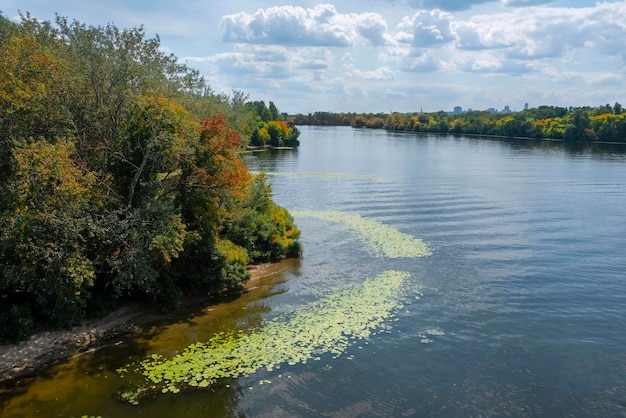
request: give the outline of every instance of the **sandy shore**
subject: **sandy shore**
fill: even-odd
[[[145,326],[171,317],[174,313],[160,314],[140,305],[123,306],[102,318],[86,322],[69,330],[56,330],[37,333],[28,339],[17,344],[0,345],[0,383],[7,383],[20,378],[36,374],[44,368],[95,347],[104,345],[114,339],[122,337],[129,337],[138,332]],[[244,286],[244,290],[256,285],[260,279],[274,273],[275,269],[273,264],[262,264],[250,267],[251,278]],[[196,296],[183,301],[183,305],[205,303],[210,303],[212,298],[207,295],[203,298]]]

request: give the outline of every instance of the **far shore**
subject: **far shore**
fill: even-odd
[[[120,307],[102,318],[88,321],[69,330],[55,330],[38,332],[26,340],[15,344],[0,345],[0,384],[5,387],[23,378],[36,375],[44,369],[78,354],[107,344],[117,339],[124,338],[131,338],[150,324],[175,321],[180,318],[181,313],[176,311],[163,313],[159,313],[150,308],[140,304],[134,304]],[[270,276],[281,270],[281,263],[265,263],[248,267],[252,277],[236,292],[245,292],[259,285],[262,278]],[[206,294],[200,296],[196,295],[187,297],[181,302],[181,308],[190,308],[220,302],[220,298]]]

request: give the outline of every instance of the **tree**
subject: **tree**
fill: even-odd
[[[262,137],[258,128],[254,130],[253,129],[250,139],[250,144],[253,146],[264,146],[266,142],[265,141],[263,137]]]
[[[0,61],[0,178],[10,174],[11,149],[15,140],[49,138],[66,135],[70,127],[70,120],[63,104],[63,90],[67,81],[68,63],[56,56],[52,46],[40,43],[32,36],[18,32],[10,35],[3,46],[3,57]]]
[[[569,122],[565,127],[563,133],[563,139],[567,141],[585,141],[597,139],[595,132],[591,128],[591,124],[588,112],[581,108],[576,108],[569,116]]]
[[[298,257],[302,252],[302,247],[297,240],[300,235],[300,231],[295,225],[291,216],[285,209],[275,204],[272,200],[271,186],[267,182],[266,175],[262,173],[255,177],[241,201],[230,213],[231,215],[224,235],[232,242],[245,249],[251,258],[266,261],[283,259],[287,257]]]
[[[275,124],[274,123],[270,123],[267,128],[268,133],[270,137],[270,141],[267,143],[273,146],[284,146],[284,134],[282,130]]]
[[[89,258],[87,241],[92,232],[90,211],[102,205],[103,197],[94,191],[95,178],[78,167],[73,158],[76,154],[73,144],[66,140],[58,140],[54,143],[41,140],[32,143],[20,142],[13,148],[12,175],[3,192],[3,210],[0,216],[0,294],[11,302],[24,304],[35,320],[58,325],[69,325],[81,317],[89,294],[88,290],[93,284],[96,274],[94,264]]]
[[[247,108],[253,112],[262,122],[268,122],[273,119],[272,117],[272,113],[267,107],[264,101],[256,101],[252,102],[249,102],[246,104]]]
[[[297,142],[297,130],[280,121],[261,122],[246,101],[248,96],[235,90],[232,97],[214,94],[201,76],[161,51],[158,38],[146,39],[143,28],[120,30],[114,26],[92,27],[57,17],[55,25],[26,16],[16,25],[0,17],[0,47],[4,48],[0,66],[0,340],[24,337],[34,323],[68,325],[101,307],[127,297],[155,302],[160,306],[173,306],[182,292],[198,288],[216,292],[248,278],[247,265],[258,257],[280,258],[284,254],[298,254],[296,234],[288,213],[271,202],[266,211],[257,213],[252,226],[230,218],[232,213],[243,213],[253,180],[240,154],[244,142],[241,135],[257,135],[260,142],[270,141],[269,129],[281,136]],[[228,235],[234,221],[265,249],[251,254]],[[271,113],[262,102],[255,102],[265,117]]]
[[[277,108],[273,102],[271,100],[269,103],[269,109],[271,120],[279,120],[279,113]]]

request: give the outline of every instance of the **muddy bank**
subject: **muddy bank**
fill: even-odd
[[[162,322],[174,321],[186,315],[195,308],[223,300],[207,295],[186,297],[181,304],[181,310],[160,314],[140,304],[121,307],[103,318],[86,322],[69,330],[58,330],[41,332],[18,344],[0,345],[0,383],[7,384],[20,378],[35,375],[44,368],[67,359],[72,356],[96,347],[105,345],[115,339],[129,338],[151,324]],[[245,291],[257,285],[260,279],[269,275],[275,274],[281,270],[280,263],[256,265],[250,268],[251,278],[243,287],[241,291]]]

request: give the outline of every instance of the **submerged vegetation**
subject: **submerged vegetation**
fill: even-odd
[[[270,177],[276,176],[279,177],[293,177],[316,178],[323,178],[343,180],[351,180],[364,181],[378,183],[384,183],[385,180],[379,177],[368,175],[363,175],[348,173],[337,173],[315,172],[268,172],[270,171],[264,173]]]
[[[281,121],[267,120],[256,111],[266,106],[249,105],[245,94],[235,91],[231,97],[214,93],[198,72],[181,64],[175,56],[163,53],[158,38],[147,39],[143,28],[92,27],[60,17],[54,22],[40,21],[26,14],[18,24],[0,16],[0,47],[4,53],[0,65],[0,341],[21,339],[36,326],[70,326],[86,317],[104,314],[124,299],[142,300],[164,308],[174,306],[185,291],[218,292],[248,279],[247,264],[300,255],[299,233],[287,211],[274,203],[264,176],[252,176],[240,155],[252,133],[269,124],[280,125],[294,146],[298,132]],[[279,116],[272,102],[273,115]]]
[[[396,271],[386,271],[357,285],[334,291],[309,306],[275,318],[259,328],[246,333],[220,333],[206,342],[194,343],[169,360],[158,355],[152,355],[139,364],[138,371],[145,379],[145,383],[126,388],[119,394],[123,400],[136,404],[142,396],[150,392],[147,388],[157,388],[162,392],[178,392],[182,389],[193,387],[203,388],[215,384],[220,379],[247,376],[261,369],[271,370],[278,369],[282,365],[293,365],[319,359],[323,355],[340,356],[355,341],[368,338],[377,330],[384,329],[384,324],[392,318],[395,310],[402,306],[402,287],[409,273]],[[128,367],[119,370],[123,375],[128,371]]]
[[[362,216],[335,211],[292,211],[293,215],[297,217],[311,217],[333,222],[341,223],[345,225],[361,239],[375,256],[393,258],[406,258],[430,256],[431,252],[427,245],[421,240],[407,234],[401,232],[394,228],[374,220],[363,218]]]

